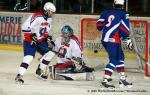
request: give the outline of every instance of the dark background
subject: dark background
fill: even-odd
[[[87,14],[92,15],[92,14],[96,15],[99,14],[105,9],[109,7],[112,7],[113,0],[0,0],[0,11],[14,11],[14,7],[19,1],[21,4],[21,8],[23,8],[25,3],[28,2],[29,6],[29,9],[27,10],[22,10],[25,12],[33,12],[38,10],[43,6],[45,2],[50,1],[54,3],[56,5],[57,11],[56,13],[69,14]],[[131,16],[150,16],[150,11],[149,13],[150,7],[150,0],[128,0],[128,11]],[[93,12],[92,11],[92,1],[94,1],[94,5]]]

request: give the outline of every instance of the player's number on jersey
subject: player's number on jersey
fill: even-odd
[[[112,22],[115,18],[115,16],[114,15],[110,15],[108,18],[108,23],[106,25],[108,28],[110,26]]]
[[[40,36],[40,37],[44,35],[42,34],[45,34],[47,32],[47,28],[45,27],[46,28],[41,28],[39,32]]]

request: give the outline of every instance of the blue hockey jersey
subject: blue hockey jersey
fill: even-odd
[[[96,24],[97,29],[100,31],[102,31],[102,41],[107,42],[120,43],[120,39],[125,39],[129,37],[129,15],[124,9],[112,8],[110,9],[108,9],[103,12],[102,13],[98,20]]]

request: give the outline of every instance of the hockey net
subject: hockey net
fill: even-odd
[[[134,45],[134,50],[128,50],[125,44],[125,42],[122,42],[123,49],[125,54],[125,67],[126,71],[136,71],[145,73],[146,78],[147,77],[150,77],[150,72],[149,55],[149,47],[148,30],[148,22],[145,20],[130,20],[131,30],[130,28],[131,33],[131,37]],[[96,28],[96,24],[95,26],[97,19],[95,18],[83,18],[81,21],[81,30],[80,32],[81,46],[83,49],[84,55],[89,57],[96,58],[96,56],[99,60],[100,58],[108,60],[107,57],[107,55],[102,45],[100,39],[101,41],[101,32],[99,32]],[[107,58],[102,58],[105,57]]]

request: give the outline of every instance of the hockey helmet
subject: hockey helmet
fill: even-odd
[[[126,1],[122,0],[114,0],[114,4],[117,5],[124,5],[124,2]]]
[[[48,10],[52,12],[56,12],[56,8],[54,4],[50,2],[46,2],[48,3],[45,3],[43,8],[45,11],[49,11]]]
[[[56,12],[56,8],[54,4],[50,2],[46,2],[48,3],[45,3],[43,8],[44,12],[44,14],[48,17],[52,17],[52,15]]]
[[[73,34],[73,29],[68,25],[66,25],[62,27],[61,32],[64,34],[69,34],[69,36],[72,36]]]

